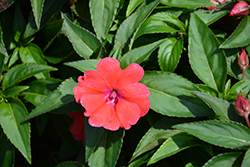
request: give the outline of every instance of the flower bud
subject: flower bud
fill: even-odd
[[[246,69],[249,65],[249,59],[247,54],[245,50],[246,49],[243,49],[241,54],[238,56],[238,60],[237,60],[239,67],[240,65],[241,70],[242,70]]]
[[[217,2],[220,2],[222,4],[226,3],[227,1],[231,1],[229,0],[226,1],[222,0],[216,0],[218,1],[215,0],[211,0],[209,1],[213,3],[217,6],[220,4]],[[212,6],[212,7],[207,6],[209,7],[205,7],[210,10],[214,10],[216,7]]]
[[[236,3],[232,10],[231,9],[230,16],[243,16],[247,15],[249,11],[249,7],[248,3],[244,1],[239,1],[241,2]]]
[[[243,117],[248,116],[250,112],[250,104],[248,100],[244,99],[244,93],[242,97],[240,94],[238,95],[234,108],[235,106],[235,110],[237,114]]]

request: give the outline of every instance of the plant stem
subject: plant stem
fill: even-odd
[[[244,118],[245,118],[247,124],[249,129],[250,129],[249,119],[248,118],[248,114],[245,114]]]

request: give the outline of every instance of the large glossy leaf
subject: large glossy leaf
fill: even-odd
[[[183,33],[185,30],[185,25],[174,15],[170,13],[164,12],[160,12],[162,13],[157,13],[151,16],[141,25],[136,34],[135,39],[142,35],[146,34],[159,33],[163,33],[178,32],[182,31]]]
[[[29,86],[12,86],[14,87],[10,87],[4,90],[3,93],[6,97],[9,97],[17,95],[23,91],[29,88]]]
[[[171,129],[171,125],[172,126],[175,124],[191,121],[191,119],[170,118],[169,118],[164,118],[154,124],[143,137],[140,141],[136,148],[131,159],[131,161],[138,157],[146,152],[151,150],[162,144],[166,139],[177,134],[181,132],[182,131]]]
[[[199,99],[187,91],[194,90],[192,91],[199,90],[191,82],[175,74],[167,72],[160,72],[152,71],[150,72],[146,72],[141,82],[145,84],[148,88],[151,94],[149,98],[151,105],[151,109],[164,115],[181,117],[185,117],[208,116],[214,113],[209,109],[207,105]]]
[[[220,154],[216,156],[215,156],[211,159],[205,164],[204,163],[203,167],[213,167],[217,166],[215,167],[223,166],[232,167],[237,165],[234,164],[237,159],[241,154],[242,156],[242,153],[237,153],[233,152],[231,153]]]
[[[103,128],[98,128],[90,126],[87,119],[85,119],[85,130],[86,150],[86,161],[88,161],[89,166],[94,167],[98,166],[99,167],[106,167],[115,166],[116,163],[120,153],[124,135],[125,134],[125,130],[124,129],[120,129],[117,131],[110,131]]]
[[[120,60],[121,66],[121,68],[125,68],[131,64],[134,63],[140,64],[141,63],[150,56],[152,52],[160,46],[164,41],[165,40],[161,40],[154,42],[154,43],[143,46],[136,48],[135,48],[131,50],[125,54],[124,55]]]
[[[23,80],[24,80],[41,72],[52,71],[54,71],[58,69],[49,66],[36,64],[20,64],[22,65],[18,65],[12,68],[6,73],[2,83],[2,88],[4,89],[8,87],[12,86]]]
[[[69,20],[66,15],[62,14],[62,16],[64,20],[63,27],[62,29],[65,34],[68,38],[72,44],[76,52],[82,57],[88,59],[92,54],[99,46],[100,45],[100,41],[91,33],[85,29],[76,25]]]
[[[70,103],[76,103],[75,100],[73,92],[73,88],[79,84],[71,78],[70,78],[61,83],[61,85],[52,93],[45,99],[43,100],[41,104],[36,107],[23,121],[26,121],[30,119],[45,113],[60,107],[62,107],[66,105],[70,105]],[[74,112],[69,110],[68,112]]]
[[[187,0],[181,2],[181,4],[179,0],[162,0],[161,3],[167,5],[174,7],[192,8],[202,7],[209,6],[214,6],[216,5],[211,2],[209,1],[211,0]]]
[[[15,154],[15,150],[13,146],[9,140],[8,140],[6,136],[3,132],[1,128],[0,131],[0,137],[1,135],[0,140],[0,166],[3,167],[7,167],[14,166],[15,162],[15,158],[14,160]]]
[[[217,39],[210,29],[206,26],[204,22],[195,14],[191,14],[190,24],[189,29],[189,56],[191,67],[197,76],[205,83],[219,91],[223,93],[226,77],[227,71],[227,67],[225,55],[223,51],[218,49],[219,43]]]
[[[220,45],[220,48],[234,48],[243,47],[249,44],[250,44],[250,39],[249,35],[250,31],[250,16],[248,15],[246,15],[242,21],[240,23],[233,33]]]
[[[103,41],[106,39],[106,35],[109,31],[109,29],[111,26],[116,15],[117,9],[119,5],[120,0],[104,0],[98,1],[94,0],[90,0],[90,11],[91,15],[92,23],[98,39],[101,41]]]
[[[31,0],[31,3],[32,9],[35,19],[36,24],[39,29],[40,27],[40,26],[42,15],[43,7],[45,0]]]
[[[160,0],[157,0],[151,3],[139,10],[134,13],[126,19],[123,22],[118,29],[115,38],[115,43],[119,43],[124,49],[124,51],[127,51],[131,36],[132,36],[136,29],[140,27],[141,25],[146,19],[149,15],[159,3]],[[132,46],[132,44],[129,45]]]
[[[0,120],[1,128],[2,126],[4,132],[13,145],[18,149],[30,164],[31,164],[31,157],[30,136],[30,123],[21,124],[23,118],[27,116],[27,111],[24,105],[20,100],[13,98],[9,98],[2,102],[0,105],[1,110],[0,115]]]
[[[155,163],[160,160],[164,158],[168,157],[177,153],[185,149],[192,147],[201,145],[202,142],[198,139],[195,137],[185,133],[179,133],[167,139],[153,155],[147,164],[148,165]]]
[[[242,146],[242,143],[243,144],[250,141],[250,130],[245,126],[236,122],[223,121],[215,120],[211,120],[213,121],[208,121],[189,123],[174,125],[173,127],[184,131],[197,137],[211,144],[223,147],[230,148],[246,149],[247,147]]]
[[[79,60],[81,61],[68,62],[64,64],[75,68],[83,72],[83,73],[87,71],[88,70],[98,70],[96,69],[97,63],[100,61],[98,60]]]
[[[162,71],[166,71],[173,72],[177,66],[179,62],[181,56],[184,40],[183,42],[183,38],[178,39],[174,38],[169,38],[161,45],[160,45],[158,53],[158,59],[159,65]]]
[[[39,79],[41,80],[36,80],[32,82],[28,83],[29,89],[22,93],[21,95],[23,95],[26,100],[30,102],[35,106],[37,106],[51,93],[56,89],[59,84],[60,84],[61,80],[57,79]]]
[[[128,16],[135,10],[137,6],[141,4],[144,0],[130,0],[129,3],[129,4],[126,11],[126,16]]]
[[[36,64],[47,65],[45,58],[41,50],[37,45],[30,43],[30,44],[24,47],[21,47],[19,50],[19,54],[21,59],[23,63],[29,63]],[[41,79],[50,78],[50,74],[47,72],[43,72],[43,73],[37,74],[34,76],[38,79]]]
[[[242,166],[240,167],[246,167],[250,166],[250,149],[248,149],[245,154],[244,157],[243,161],[242,162]]]

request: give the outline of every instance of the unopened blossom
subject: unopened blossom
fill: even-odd
[[[227,2],[228,0],[227,1],[221,0],[211,0],[209,1],[213,3],[217,6],[219,5],[219,3],[223,4]],[[210,10],[214,10],[216,7],[212,6],[213,7],[205,7]]]
[[[249,11],[249,7],[248,3],[244,1],[239,1],[241,2],[236,3],[232,10],[231,9],[230,16],[243,16],[247,15]]]
[[[249,59],[247,54],[245,50],[246,49],[243,49],[237,60],[238,64],[241,68],[242,69],[246,69],[249,65]]]
[[[75,140],[82,141],[80,140],[84,141],[84,116],[83,114],[84,110],[82,110],[80,111],[66,114],[69,116],[69,117],[73,119],[73,122],[70,127],[69,130],[72,134]]]
[[[245,118],[246,121],[249,128],[250,128],[250,126],[248,117],[250,113],[250,104],[247,98],[246,100],[244,97],[244,94],[242,90],[242,97],[239,93],[236,101],[234,108],[235,106],[235,110],[238,115]]]
[[[148,98],[150,94],[147,87],[143,83],[138,83],[144,75],[144,71],[142,67],[135,63],[131,64],[127,68],[123,70],[120,68],[120,64],[118,60],[111,58],[104,58],[98,62],[97,67],[97,71],[93,70],[89,70],[84,73],[84,76],[80,76],[78,79],[78,86],[74,87],[73,91],[75,96],[76,102],[80,103],[85,109],[84,115],[90,118],[88,119],[90,126],[99,127],[103,127],[109,130],[113,131],[117,130],[121,127],[125,129],[129,129],[132,125],[136,124],[139,118],[146,115],[150,107],[150,103]]]

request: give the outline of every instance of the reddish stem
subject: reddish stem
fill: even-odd
[[[247,68],[243,68],[243,71],[241,81],[243,81],[246,69]]]
[[[248,126],[249,130],[250,128],[249,119],[248,118],[248,114],[245,114],[244,117]]]

